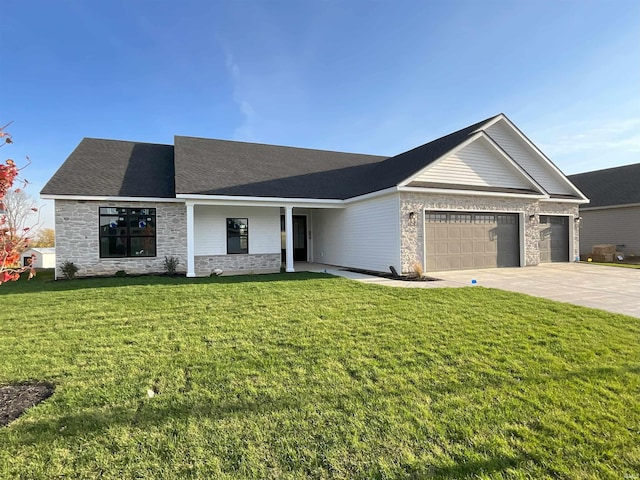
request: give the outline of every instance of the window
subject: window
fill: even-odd
[[[497,215],[497,218],[498,224],[502,224],[513,225],[517,223],[517,217],[514,215]]]
[[[447,213],[438,213],[428,212],[430,213],[426,213],[426,222],[429,223],[446,223],[447,221]]]
[[[227,218],[227,254],[248,254],[248,218]]]
[[[496,223],[495,215],[489,214],[476,214],[474,217],[474,223],[477,224],[492,224]]]
[[[156,208],[134,208],[100,207],[99,214],[100,258],[129,257],[156,257]]]
[[[470,214],[450,214],[450,219],[451,223],[472,223],[472,215]]]

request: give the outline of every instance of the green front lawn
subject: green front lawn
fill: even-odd
[[[629,268],[636,269],[640,269],[640,264],[636,263],[613,263],[593,262],[582,262],[584,263],[588,263],[594,265],[610,266],[619,267]]]
[[[56,384],[55,395],[0,431],[0,478],[341,478],[635,478],[640,471],[640,320],[486,288],[436,289],[385,288],[322,275],[299,274],[207,279],[165,278],[120,278],[50,282],[42,274],[34,281],[0,285],[0,384],[31,379],[47,380]]]

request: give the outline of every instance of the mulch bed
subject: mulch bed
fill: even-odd
[[[52,395],[55,389],[55,385],[45,382],[32,382],[28,383],[14,384],[0,386],[0,426],[5,426],[20,416],[29,408],[45,400]]]
[[[391,279],[396,280],[414,282],[424,282],[439,281],[442,280],[437,278],[426,276],[419,277],[415,275],[396,275],[390,272],[389,273],[385,272],[373,271],[361,269],[351,268],[346,268],[342,270],[368,275]]]

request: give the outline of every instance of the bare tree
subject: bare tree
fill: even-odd
[[[34,199],[22,189],[8,189],[3,200],[4,214],[6,221],[6,227],[15,234],[22,235],[28,232],[33,232],[39,223],[38,207]]]
[[[12,190],[16,181],[19,177],[20,170],[12,159],[8,159],[0,164],[0,284],[10,281],[15,281],[19,279],[21,273],[28,271],[31,279],[35,274],[32,258],[28,265],[19,266],[20,253],[28,247],[31,228],[23,223],[19,229],[9,225],[10,220],[14,224],[27,221],[27,217],[21,217],[19,213],[11,213],[15,210],[18,199],[13,198],[7,206],[7,196],[19,192],[19,189]],[[10,133],[5,130],[9,124],[0,127],[0,147],[13,143]],[[38,210],[33,203],[28,209],[35,214]],[[27,181],[22,181],[26,185]]]

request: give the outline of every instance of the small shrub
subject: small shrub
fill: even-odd
[[[415,262],[413,265],[413,267],[415,274],[418,278],[422,278],[423,276],[423,268],[421,263],[419,262]]]
[[[61,269],[63,276],[68,279],[72,279],[76,276],[75,275],[79,269],[78,268],[73,262],[67,260],[62,264]]]
[[[118,277],[126,277],[127,274],[125,270],[119,270],[115,272],[115,276]]]
[[[179,259],[177,257],[171,256],[165,256],[164,261],[164,266],[165,272],[169,275],[175,275],[176,273],[177,267],[179,263]]]

